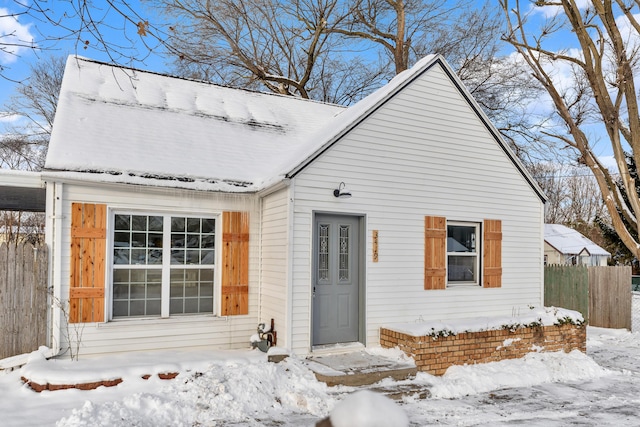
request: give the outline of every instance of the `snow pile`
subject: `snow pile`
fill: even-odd
[[[507,329],[515,330],[522,327],[559,325],[564,323],[583,324],[585,319],[579,312],[562,308],[552,307],[534,308],[524,313],[512,316],[503,316],[481,317],[462,319],[453,319],[446,322],[436,321],[419,321],[415,323],[398,323],[383,326],[391,330],[413,336],[445,336],[468,332],[476,332],[492,330]]]
[[[388,398],[376,393],[367,390],[354,393],[338,404],[331,413],[330,417],[333,427],[409,427],[409,422],[408,418],[403,410]]]
[[[430,377],[421,379],[431,384],[431,393],[433,398],[454,398],[496,390],[507,387],[528,387],[545,383],[579,381],[591,380],[610,374],[608,370],[601,367],[589,357],[577,349],[569,353],[560,352],[540,353],[530,353],[523,358],[475,365],[451,366],[442,377]]]
[[[240,360],[229,360],[222,363],[213,364],[206,370],[181,374],[178,378],[154,393],[138,393],[118,401],[95,404],[88,401],[79,409],[73,410],[71,415],[58,421],[57,426],[62,427],[93,425],[114,426],[126,419],[127,425],[148,426],[170,425],[174,426],[215,425],[215,421],[241,422],[257,426],[264,425],[260,420],[287,418],[287,414],[298,413],[311,414],[319,418],[326,414],[334,400],[327,395],[327,385],[317,382],[313,374],[299,363],[287,361],[277,364],[265,362],[248,362]]]

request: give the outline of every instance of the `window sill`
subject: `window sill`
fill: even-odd
[[[120,318],[97,324],[97,328],[113,328],[131,326],[150,325],[159,324],[163,325],[174,324],[184,324],[206,322],[215,321],[213,322],[228,321],[228,316],[221,316],[209,314],[204,314],[202,315],[176,316],[165,318],[158,317],[148,318]]]
[[[472,288],[477,288],[482,289],[484,288],[477,283],[447,283],[446,285],[446,289],[456,289],[461,288],[465,289]]]

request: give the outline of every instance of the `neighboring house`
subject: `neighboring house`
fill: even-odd
[[[113,66],[75,57],[68,59],[43,177],[47,184],[47,241],[51,249],[51,280],[56,298],[70,301],[69,320],[73,331],[81,331],[81,355],[161,349],[245,348],[259,323],[274,319],[279,346],[303,355],[327,346],[350,343],[378,346],[380,326],[391,323],[468,318],[496,315],[505,316],[543,303],[542,233],[545,198],[443,58],[431,55],[349,109],[293,97],[252,92]],[[59,309],[54,316],[54,342],[65,348],[65,317]]]
[[[544,257],[544,261],[545,265],[575,265],[598,266],[606,266],[611,254],[577,231],[563,225],[557,224],[545,224],[544,229],[544,238],[545,242]]]

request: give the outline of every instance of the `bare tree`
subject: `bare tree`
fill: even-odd
[[[294,0],[286,2],[267,0],[224,0],[213,2],[205,0],[189,0],[183,1],[165,0],[161,2],[164,13],[178,24],[171,26],[171,35],[166,44],[168,49],[177,59],[178,69],[192,77],[201,78],[236,87],[265,88],[272,92],[337,103],[349,103],[381,84],[383,73],[380,66],[374,68],[340,39],[331,35],[332,28],[340,24],[350,10],[345,2],[337,0]]]
[[[4,135],[0,137],[0,168],[19,170],[40,170],[44,162],[44,150],[41,140],[33,140],[24,135]]]
[[[32,66],[28,77],[16,86],[16,93],[11,96],[7,104],[3,108],[3,115],[26,118],[26,122],[20,121],[7,129],[10,131],[0,138],[0,167],[14,169],[38,170],[43,167],[59,94],[65,63],[65,58],[59,57],[49,57]]]
[[[50,135],[54,118],[65,66],[66,58],[62,56],[49,56],[31,65],[28,79],[16,86],[16,93],[12,95],[8,103],[5,107],[6,114],[19,116],[27,119],[29,123],[29,135]]]
[[[640,24],[636,18],[640,5],[639,1],[611,0],[592,1],[586,8],[575,0],[536,1],[532,12],[528,12],[529,2],[523,7],[518,0],[500,0],[509,28],[504,38],[515,48],[529,68],[532,76],[542,84],[550,98],[555,112],[554,123],[546,129],[545,133],[576,152],[579,161],[590,169],[596,180],[614,228],[624,243],[636,257],[640,256],[637,219],[640,212],[640,202],[634,181],[629,173],[624,151],[627,146],[636,165],[640,159],[640,120],[634,72],[637,68],[638,54],[637,36]],[[588,126],[595,123],[602,126],[618,167],[613,172],[604,167],[594,150],[595,142],[589,135]],[[528,14],[553,9],[557,9],[542,27],[528,25]],[[558,67],[565,67],[572,72],[562,80],[558,76]],[[621,177],[621,186],[617,185],[615,176]],[[564,48],[558,50],[557,43],[564,43]]]
[[[395,75],[407,69],[416,60],[416,56],[420,57],[428,53],[434,53],[433,47],[438,35],[444,32],[449,32],[454,40],[458,36],[451,33],[456,19],[461,19],[460,8],[470,3],[466,0],[434,0],[430,1],[412,0],[356,0],[346,16],[341,17],[340,21],[330,27],[328,31],[337,33],[352,39],[372,43],[381,47],[386,55],[390,58]]]
[[[545,222],[568,225],[583,224],[592,224],[598,218],[602,219],[606,217],[605,209],[598,186],[590,171],[585,166],[563,164],[555,162],[541,162],[529,166],[529,170],[548,198],[545,208]]]

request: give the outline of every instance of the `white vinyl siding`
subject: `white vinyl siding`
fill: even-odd
[[[117,352],[179,349],[248,348],[250,336],[255,333],[258,322],[258,238],[252,236],[260,230],[258,203],[255,195],[228,195],[176,189],[148,188],[111,184],[86,184],[64,183],[60,194],[62,210],[61,254],[52,254],[53,258],[60,257],[60,271],[53,271],[52,275],[61,275],[61,298],[67,300],[69,293],[71,202],[106,203],[108,211],[140,211],[172,214],[181,213],[186,215],[215,216],[224,211],[249,211],[251,220],[249,295],[249,315],[222,317],[210,315],[184,316],[164,319],[131,319],[102,323],[89,323],[70,326],[72,336],[76,329],[81,335],[80,358],[92,355]],[[111,277],[108,272],[105,301],[111,301]],[[220,289],[216,287],[214,296],[215,312],[219,313]],[[63,351],[67,346],[64,331],[61,335],[61,347]],[[220,283],[219,271],[216,271],[215,283]],[[109,221],[106,227],[110,233],[113,226]],[[62,325],[63,332],[67,326]]]
[[[262,221],[261,274],[261,297],[260,302],[261,308],[260,317],[262,322],[269,324],[270,319],[274,319],[275,327],[278,334],[278,346],[287,347],[288,325],[289,316],[287,316],[288,298],[288,275],[290,246],[288,242],[289,238],[289,224],[288,217],[290,206],[289,202],[288,189],[284,188],[265,197],[262,202]]]
[[[293,322],[295,326],[292,347],[297,352],[309,351],[310,312],[311,222],[314,210],[366,215],[366,313],[366,345],[377,345],[380,326],[384,324],[512,314],[542,304],[542,237],[543,205],[539,198],[439,66],[433,67],[376,111],[295,177],[294,257],[293,262]],[[487,290],[480,286],[462,286],[441,290],[424,291],[424,219],[426,215],[444,216],[449,220],[481,223],[486,218],[502,220],[502,287]],[[353,194],[351,199],[336,199],[332,192],[342,180]],[[378,263],[372,263],[372,230],[378,230]]]

